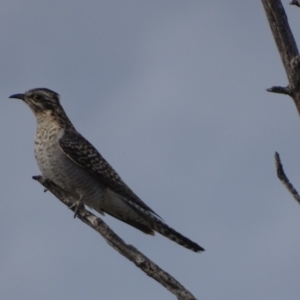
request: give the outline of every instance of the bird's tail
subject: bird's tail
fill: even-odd
[[[161,234],[166,237],[182,246],[195,252],[199,252],[206,251],[202,247],[188,238],[184,236],[172,228],[167,225],[163,220],[159,218],[159,216],[152,212],[141,207],[136,203],[124,197],[124,201],[132,207],[138,214],[143,216],[146,221],[146,223],[142,225],[147,228],[147,231],[129,222],[122,220],[142,231],[146,233],[153,234],[153,230]]]
[[[184,236],[172,228],[170,227],[162,221],[156,218],[155,222],[151,222],[152,224],[151,223],[153,230],[154,230],[166,237],[182,246],[195,252],[200,252],[204,251],[204,248],[203,248],[199,245],[188,238]]]

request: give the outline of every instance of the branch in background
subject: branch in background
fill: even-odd
[[[289,26],[287,16],[280,0],[261,0],[276,44],[289,81],[288,88],[276,86],[268,89],[266,91],[288,95],[292,97],[296,106],[299,116],[300,114],[300,60],[298,48],[291,30]],[[300,205],[300,198],[298,193],[291,183],[289,181],[285,174],[281,163],[279,154],[276,151],[275,156],[275,161],[277,172],[277,176]],[[290,4],[300,6],[300,0],[293,0]]]
[[[278,93],[281,94],[290,95],[290,92],[288,87],[274,86],[265,90],[269,91],[268,92]]]
[[[83,208],[78,209],[77,216],[79,219],[102,235],[109,245],[111,246],[121,254],[131,261],[149,276],[161,284],[177,297],[180,300],[195,300],[197,299],[174,278],[169,274],[164,271],[157,265],[131,245],[126,244],[120,237],[113,232],[103,220],[97,217],[83,207]],[[33,176],[33,179],[37,181],[45,187],[45,189],[49,191],[53,194],[64,204],[74,211],[76,208],[71,206],[74,202],[70,196],[63,190],[55,184],[51,180],[43,178],[42,176]]]
[[[287,189],[292,195],[296,201],[300,204],[300,197],[297,191],[290,182],[286,175],[285,174],[281,161],[279,153],[275,152],[275,162],[277,173],[277,175],[280,180],[285,186]]]
[[[284,9],[280,0],[262,0],[262,4],[263,4],[270,27],[278,49],[282,61],[286,71],[290,86],[293,88],[294,81],[295,81],[293,69],[291,65],[292,59],[299,56],[299,52],[294,38],[291,30],[289,26],[287,17]]]
[[[290,3],[290,5],[295,5],[299,7],[300,7],[300,0],[292,0]]]
[[[261,0],[266,13],[267,18],[275,41],[283,64],[288,78],[289,83],[286,89],[282,88],[274,87],[267,91],[290,95],[293,99],[300,116],[300,65],[299,52],[293,35],[288,23],[288,20],[284,9],[280,0]]]

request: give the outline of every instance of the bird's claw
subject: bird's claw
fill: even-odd
[[[78,212],[81,208],[85,208],[84,207],[82,200],[81,199],[77,201],[70,206],[71,209],[73,210],[75,208],[74,214],[74,218],[76,218],[78,214]]]

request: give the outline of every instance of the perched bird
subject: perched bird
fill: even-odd
[[[158,232],[166,237],[195,252],[205,251],[202,247],[176,231],[170,227],[123,182],[121,178],[101,155],[75,128],[69,119],[60,103],[59,95],[55,92],[45,88],[35,88],[23,94],[15,94],[9,97],[23,100],[32,109],[37,121],[37,127],[34,152],[38,165],[43,176],[51,180],[57,185],[70,194],[74,200],[74,204],[77,208],[84,204],[102,214],[106,213],[148,234],[154,235],[154,231]]]

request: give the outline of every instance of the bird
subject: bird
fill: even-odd
[[[75,216],[79,207],[85,205],[95,210],[102,215],[106,213],[132,226],[146,234],[153,235],[157,232],[182,246],[195,252],[203,252],[204,248],[167,225],[163,219],[157,214],[130,189],[117,173],[92,144],[77,131],[62,107],[59,94],[47,88],[36,88],[23,93],[11,95],[9,98],[19,99],[26,103],[34,114],[37,122],[34,150],[35,158],[42,174],[45,178],[49,179],[69,194],[74,201],[73,205],[76,207]]]

